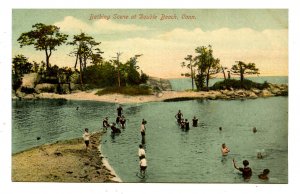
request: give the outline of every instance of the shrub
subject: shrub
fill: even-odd
[[[242,86],[240,80],[230,79],[226,79],[226,80],[218,82],[215,83],[210,89],[214,90],[227,89],[232,89],[230,88],[237,89],[244,89],[248,90],[252,88],[256,88],[261,90],[269,87],[269,83],[265,81],[264,83],[260,83],[254,82],[250,80],[245,79]]]
[[[34,88],[22,87],[21,88],[21,92],[25,93],[26,94],[31,94],[35,93],[35,89]]]

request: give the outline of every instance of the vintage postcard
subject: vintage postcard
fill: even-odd
[[[57,183],[113,183],[117,185],[124,183],[152,183],[235,184],[261,185],[270,184],[289,184],[289,129],[288,125],[289,115],[288,107],[289,99],[289,61],[288,38],[289,30],[288,9],[72,9],[21,9],[13,8],[12,12],[11,105],[11,147],[11,182],[16,183],[22,182]]]

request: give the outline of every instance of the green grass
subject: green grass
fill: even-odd
[[[109,87],[102,89],[104,90],[99,90],[96,94],[100,96],[100,95],[111,94],[115,94],[115,93],[127,95],[133,96],[140,95],[151,95],[152,92],[150,88],[146,87],[134,86],[127,86],[125,87]]]

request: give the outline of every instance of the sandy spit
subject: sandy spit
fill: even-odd
[[[115,175],[112,169],[102,156],[99,148],[102,132],[96,132],[91,135],[91,144],[88,151],[85,150],[85,145],[82,138],[73,139],[71,140],[59,141],[53,144],[43,145],[12,155],[12,181],[17,182],[90,182],[94,183],[109,182],[121,182],[121,179]]]

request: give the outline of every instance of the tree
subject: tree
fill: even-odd
[[[244,75],[247,74],[259,74],[259,69],[257,68],[256,67],[255,63],[249,63],[247,64],[241,61],[236,61],[237,64],[233,65],[231,69],[231,72],[234,74],[239,74],[240,76],[240,80],[242,87],[243,85],[244,79]]]
[[[204,85],[206,82],[206,89],[208,90],[209,83],[209,79],[213,76],[212,75],[216,74],[220,72],[220,61],[218,58],[214,58],[213,56],[213,52],[212,47],[210,44],[209,46],[205,46],[197,47],[195,50],[196,54],[197,54],[194,58],[195,63],[195,67],[197,67],[197,73],[195,77],[196,85],[198,89],[199,90],[203,90],[205,86]]]
[[[84,75],[84,73],[87,67],[87,63],[89,59],[93,64],[99,64],[102,60],[101,54],[104,53],[98,48],[95,47],[102,43],[100,42],[96,42],[93,37],[89,36],[82,32],[78,35],[74,35],[73,37],[73,41],[72,41],[67,44],[75,46],[74,51],[73,51],[69,54],[76,57],[74,68],[76,69],[79,60],[80,80],[82,85],[83,85]]]
[[[193,62],[193,58],[192,55],[187,55],[187,57],[183,58],[190,63],[186,64],[185,62],[182,62],[182,67],[188,67],[186,68],[190,69],[190,74],[186,73],[185,75],[184,73],[184,76],[189,77],[191,77],[192,81],[192,90],[194,90],[194,73],[195,75],[193,68],[193,67],[196,65],[191,62]]]
[[[16,55],[12,60],[13,66],[12,71],[13,69],[13,74],[15,74],[22,77],[23,75],[31,72],[32,70],[33,64],[28,61],[28,57],[27,59],[24,55],[20,54],[22,55]]]
[[[44,51],[46,56],[46,64],[47,70],[50,66],[49,60],[51,56],[53,51],[55,51],[57,47],[66,42],[68,35],[59,32],[59,27],[52,25],[47,25],[40,23],[38,23],[32,26],[33,30],[21,34],[17,41],[20,43],[20,47],[26,46],[33,45],[35,49],[40,51]]]
[[[23,55],[16,55],[12,60],[13,65],[12,68],[12,87],[14,91],[18,91],[17,90],[22,84],[22,78],[24,74],[30,73],[33,65],[29,62],[28,63],[28,58],[27,58]]]

